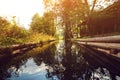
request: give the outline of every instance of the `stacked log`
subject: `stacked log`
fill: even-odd
[[[14,55],[18,53],[22,53],[33,48],[40,46],[40,47],[44,45],[45,44],[55,41],[56,40],[50,40],[48,41],[43,42],[41,41],[38,43],[29,43],[23,44],[19,44],[8,46],[1,46],[0,49],[0,58],[4,56],[10,56]]]
[[[77,42],[77,43],[82,45],[87,46],[93,47],[98,49],[98,48],[106,50],[109,50],[110,55],[111,54],[115,54],[115,55],[119,53],[120,51],[120,35],[116,36],[112,36],[102,37],[91,38],[81,39],[76,39],[75,42]]]

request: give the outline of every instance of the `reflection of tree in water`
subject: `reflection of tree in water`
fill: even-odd
[[[55,60],[54,59],[56,47],[55,44],[49,47],[49,48],[45,50],[41,53],[35,56],[34,59],[35,62],[38,66],[41,65],[42,60],[45,64],[46,64],[50,66],[53,64],[54,64]]]
[[[80,79],[84,79],[82,78],[86,77],[85,80],[87,80],[87,78],[89,78],[91,74],[89,70],[88,72],[88,68],[89,66],[87,62],[86,62],[82,56],[79,48],[78,48],[74,45],[72,45],[72,42],[68,41],[70,42],[67,41],[65,45],[66,45],[66,55],[64,56],[64,60],[62,62],[64,67],[65,65],[66,69],[64,73],[64,77],[63,80],[77,80],[79,78]],[[89,69],[90,71],[90,68]]]
[[[92,60],[93,59],[89,60],[93,63],[88,63],[90,62],[85,59],[87,57],[83,56],[83,53],[85,53],[85,50],[81,48],[80,47],[73,44],[71,43],[73,42],[67,41],[65,44],[66,48],[65,49],[66,54],[62,56],[64,56],[64,57],[62,61],[63,66],[66,68],[66,69],[63,74],[64,74],[64,78],[63,76],[62,80],[92,80],[96,79],[94,80],[108,79],[108,80],[110,79],[110,75],[109,71],[105,68],[104,68],[97,64],[97,61],[95,64],[94,59]],[[88,54],[86,56],[90,55],[89,54],[89,52],[88,50],[87,52]]]
[[[46,70],[48,74],[47,73],[47,78],[54,78],[52,77],[56,75],[59,78],[57,79],[64,80],[75,80],[80,79],[85,80],[89,80],[92,74],[92,70],[89,66],[88,64],[84,59],[81,53],[81,50],[76,46],[71,43],[73,42],[68,42],[68,41],[64,44],[65,43],[60,43],[57,48],[52,46],[52,47],[46,50],[41,54],[37,55],[34,59],[39,66],[41,62],[41,61],[45,61],[43,62],[48,66],[48,70],[47,68]]]
[[[8,59],[10,60],[6,62],[8,63],[4,63],[4,62],[0,64],[4,64],[1,66],[0,67],[0,80],[8,78],[12,76],[12,75],[18,77],[20,73],[22,70],[20,67],[27,64],[26,63],[30,57],[32,57],[38,66],[39,65],[40,65],[43,60],[46,64],[51,65],[54,60],[54,53],[56,48],[55,45],[50,46],[52,47],[47,46],[46,48],[48,49],[45,49],[42,53],[40,50],[40,53],[35,55],[33,55],[34,53],[33,51],[32,54],[27,54],[29,53],[20,55],[13,57],[15,58]],[[26,67],[28,66],[24,66]]]
[[[50,64],[47,63],[48,69],[45,70],[47,71],[47,75],[46,76],[49,79],[49,78],[58,80],[58,79],[61,80],[62,77],[63,77],[63,73],[65,71],[65,67],[62,65],[61,61],[62,61],[63,58],[63,53],[64,53],[64,42],[62,41],[62,42],[60,42],[57,46],[57,47],[55,47],[54,53],[53,53],[53,50],[51,50],[52,52],[50,53],[50,56],[51,54],[53,55],[51,58],[53,58],[53,59],[47,59]],[[48,58],[49,56],[45,57]],[[52,60],[52,61],[49,61],[49,60]],[[56,78],[56,77],[58,77]],[[49,51],[48,52],[49,52]],[[54,55],[53,54],[54,54]]]
[[[0,66],[0,80],[3,80],[12,76],[13,75],[17,76],[15,77],[19,76],[19,73],[23,70],[19,68],[21,67],[20,66],[24,65],[27,61],[28,57],[21,55],[23,56],[18,55],[20,56],[16,56],[15,58],[8,59],[10,60],[6,63],[0,63],[4,65]],[[26,55],[26,54],[25,53],[25,55]],[[14,74],[11,74],[12,73]]]
[[[49,79],[54,79],[54,77],[58,77],[57,78],[56,80],[99,80],[103,79],[104,75],[109,80],[111,76],[113,80],[115,80],[115,75],[111,73],[103,66],[100,65],[101,62],[98,63],[96,59],[91,55],[89,55],[90,52],[85,50],[74,44],[70,41],[65,41],[61,42],[60,43],[56,48],[55,44],[54,44],[48,48],[47,48],[41,52],[41,51],[38,50],[39,53],[38,54],[34,54],[34,50],[33,53],[34,55],[25,54],[21,56],[17,56],[7,63],[7,65],[1,66],[0,67],[0,80],[2,80],[3,76],[5,78],[12,76],[12,75],[19,76],[19,75],[22,70],[23,69],[20,69],[21,66],[26,64],[27,60],[31,57],[33,58],[35,63],[39,66],[42,64],[40,63],[45,63],[47,68],[46,69],[47,75],[46,73],[46,78]],[[14,72],[15,73],[11,75],[12,72]],[[95,76],[97,75],[98,77]]]
[[[46,51],[44,51],[44,53],[39,56],[39,59],[43,61],[48,65],[51,67],[52,67],[52,71],[50,70],[51,68],[48,68],[47,70],[48,74],[47,78],[52,77],[55,75],[57,76],[59,80],[100,80],[104,79],[108,80],[112,78],[113,79],[115,80],[115,75],[111,74],[109,70],[110,69],[107,69],[100,65],[101,61],[100,63],[96,62],[99,60],[97,60],[93,58],[89,59],[89,56],[93,56],[88,54],[90,54],[90,52],[85,50],[86,49],[83,49],[69,41],[65,41],[65,43],[60,43],[60,45],[58,45],[57,49],[50,48]],[[83,54],[88,53],[85,55]]]
[[[95,76],[97,75],[97,79],[98,78],[101,79],[105,79],[109,80],[109,79],[113,80],[117,80],[116,77],[116,76],[120,76],[119,72],[120,74],[120,69],[117,67],[120,66],[119,60],[118,62],[115,58],[114,60],[111,56],[104,55],[106,54],[107,54],[107,53],[99,51],[93,48],[86,47],[85,46],[83,50],[82,48],[82,53],[84,57],[88,62],[91,68],[92,67],[93,68],[92,75],[93,78],[96,78]],[[91,49],[92,51],[93,52],[90,51]]]

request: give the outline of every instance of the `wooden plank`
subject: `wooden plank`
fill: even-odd
[[[116,35],[118,36],[113,36],[101,37],[92,38],[82,39],[76,39],[76,41],[87,42],[101,42],[114,43],[120,43],[120,35]]]
[[[78,41],[77,43],[79,44],[92,46],[95,47],[106,49],[115,49],[120,50],[120,43],[104,43],[92,42],[82,42]]]

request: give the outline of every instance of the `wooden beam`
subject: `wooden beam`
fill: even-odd
[[[83,39],[77,39],[74,41],[85,42],[98,42],[111,43],[120,43],[120,35],[116,36],[112,36],[102,37],[91,38]]]
[[[120,43],[104,43],[92,42],[76,42],[79,44],[86,45],[99,48],[108,49],[108,50],[115,49],[120,50]]]

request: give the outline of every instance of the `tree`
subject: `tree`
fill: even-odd
[[[45,32],[43,33],[47,33],[46,34],[54,36],[55,34],[56,29],[54,25],[55,21],[54,23],[54,13],[51,11],[49,12],[44,13],[43,20],[44,30]]]
[[[27,30],[26,30],[17,24],[14,18],[16,17],[13,17],[12,22],[11,24],[6,18],[0,17],[0,45],[6,45],[10,44],[21,43],[25,41],[28,34]]]
[[[5,19],[6,18],[0,17],[0,34],[1,38],[4,36],[5,30],[9,25],[10,27],[10,22]]]
[[[44,14],[41,18],[41,15],[40,17],[38,13],[35,14],[32,19],[31,26],[31,31],[40,33],[44,33],[45,34],[54,36],[55,34],[54,20],[54,16],[52,12],[48,12],[44,13]]]
[[[37,32],[40,33],[44,32],[43,27],[43,17],[40,17],[38,13],[37,13],[33,16],[32,21],[30,25],[31,27],[30,28],[33,32]]]
[[[71,0],[67,1],[69,0],[60,0],[60,7],[62,7],[58,9],[60,9],[60,15],[63,22],[63,24],[65,27],[65,38],[68,38],[66,39],[71,38],[72,38],[75,33],[77,32],[78,35],[79,32],[80,27],[79,29],[80,26],[78,25],[82,23],[81,22],[85,19],[87,18],[85,17],[87,17],[89,12],[89,8],[87,0],[73,0],[75,1]]]

